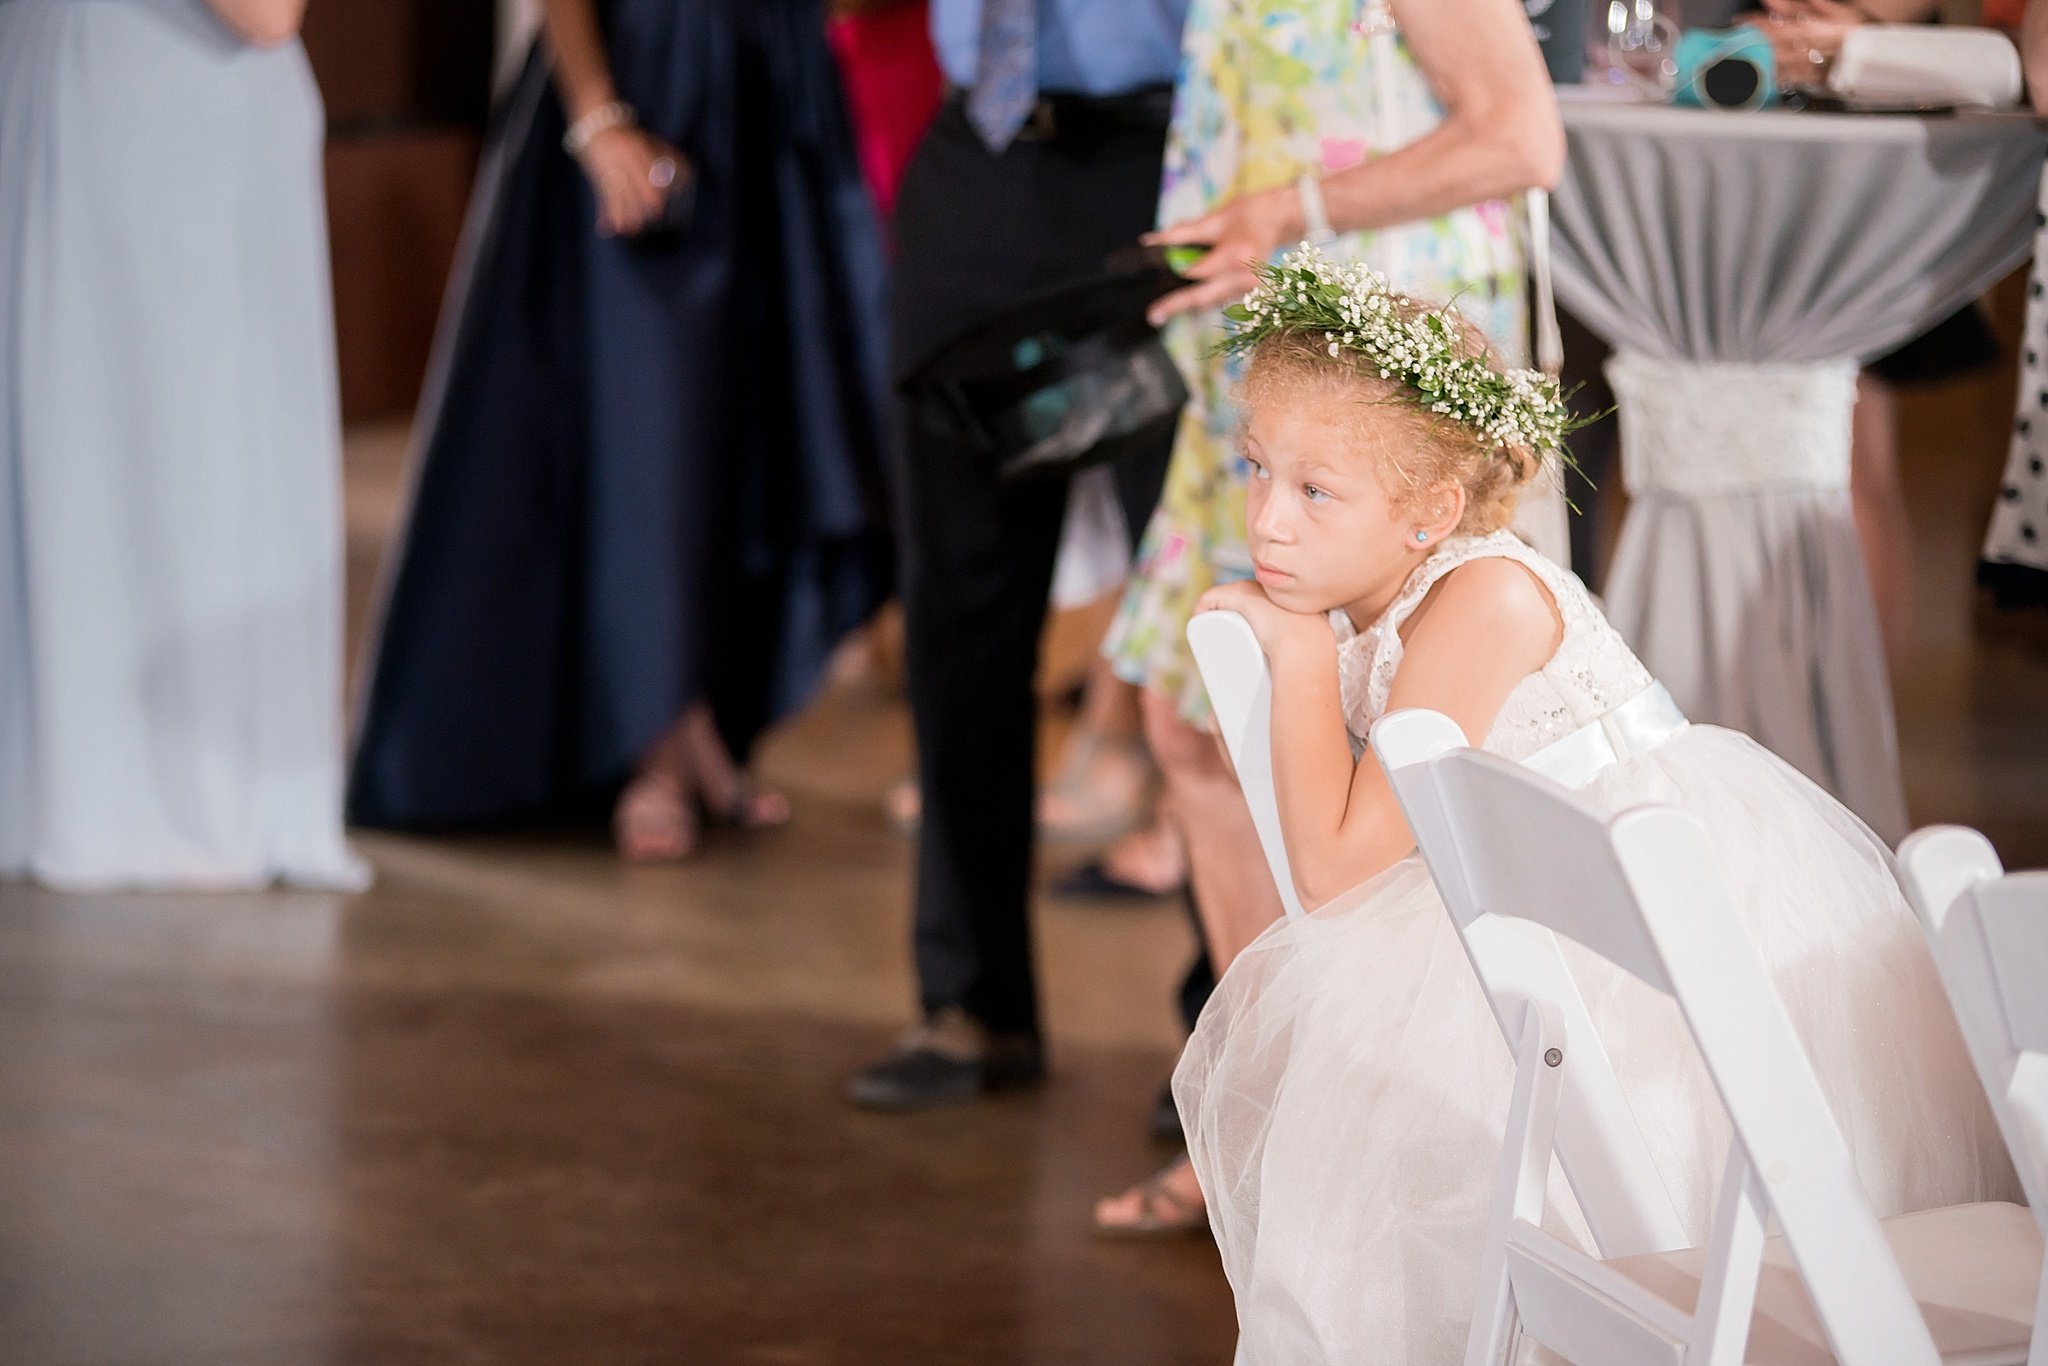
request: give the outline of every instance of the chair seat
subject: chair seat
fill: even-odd
[[[1985,1203],[1922,1211],[1883,1221],[1884,1232],[1921,1309],[1943,1361],[1958,1366],[2021,1366],[2026,1360],[2042,1266],[2043,1240],[2030,1210],[2011,1203]],[[1745,1360],[1751,1366],[1832,1366],[1836,1359],[1782,1238],[1767,1240]],[[1607,1265],[1689,1315],[1697,1305],[1704,1248],[1617,1258]]]

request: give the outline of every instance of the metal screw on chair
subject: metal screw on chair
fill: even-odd
[[[1561,1065],[1563,1055],[1560,1049],[1554,1047],[1546,1050],[1543,1061],[1549,1066],[1553,1068]]]

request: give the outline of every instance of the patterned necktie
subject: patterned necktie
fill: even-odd
[[[1036,0],[982,0],[976,76],[966,107],[969,119],[989,151],[1000,154],[1016,137],[1037,103]]]

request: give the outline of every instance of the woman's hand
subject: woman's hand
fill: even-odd
[[[562,105],[572,131],[587,117],[602,113],[612,121],[576,149],[577,159],[594,190],[598,206],[596,229],[602,235],[633,235],[661,211],[665,200],[692,170],[679,151],[633,125],[629,111],[605,108],[620,101],[608,64],[594,0],[541,0],[544,32]]]
[[[304,14],[305,0],[207,0],[208,5],[223,24],[246,42],[263,47],[274,47],[287,42],[297,36]]]
[[[1334,636],[1324,615],[1294,612],[1272,602],[1262,586],[1252,579],[1215,586],[1198,599],[1196,612],[1219,610],[1237,612],[1245,618],[1269,660],[1278,658],[1282,653],[1303,645],[1316,645],[1327,649],[1334,647]]]
[[[1870,21],[1870,16],[1857,5],[1839,0],[1764,0],[1765,10],[1740,16],[1736,22],[1756,27],[1771,43],[1780,85],[1811,87],[1825,85],[1827,68],[1839,54],[1847,31]]]
[[[1182,274],[1192,283],[1155,300],[1147,316],[1155,327],[1177,314],[1224,305],[1240,300],[1256,283],[1250,265],[1266,260],[1281,247],[1299,239],[1302,231],[1298,192],[1292,185],[1235,198],[1207,215],[1175,224],[1143,238],[1148,245],[1201,245],[1211,249]]]
[[[636,127],[623,125],[595,134],[578,158],[598,201],[597,231],[604,236],[632,236],[659,214],[666,199],[692,170],[680,151]]]

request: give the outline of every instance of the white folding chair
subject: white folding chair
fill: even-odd
[[[1581,1212],[1601,1253],[1609,1257],[1683,1247],[1688,1240],[1665,1187],[1608,1068],[1573,1069],[1565,1078],[1558,1123],[1558,1147],[1566,1174],[1582,1189]],[[1264,655],[1249,625],[1238,612],[1207,612],[1192,619],[1187,635],[1272,872],[1290,915],[1301,915],[1281,831],[1271,764],[1271,677]],[[1547,932],[1523,923],[1480,920],[1454,915],[1466,953],[1483,983],[1511,1048],[1518,1040],[1526,1001],[1540,997],[1558,1001],[1574,1036],[1593,1039],[1585,1008],[1553,948],[1549,956],[1522,952],[1517,945],[1531,934],[1548,941]],[[1438,884],[1446,899],[1465,904],[1460,887]]]
[[[1540,1227],[1551,1154],[1562,1153],[1558,1106],[1574,1071],[1611,1070],[1588,1022],[1573,1023],[1575,994],[1535,986],[1521,999],[1515,1087],[1466,1364],[1505,1362],[1523,1335],[1584,1366],[1842,1362],[1853,1366],[2024,1363],[2042,1250],[2031,1216],[2015,1205],[1986,1204],[1923,1212],[1880,1223],[1869,1210],[1841,1136],[1790,1022],[1746,935],[1702,827],[1674,808],[1641,807],[1612,820],[1526,768],[1468,748],[1454,723],[1431,712],[1389,715],[1372,736],[1427,863],[1470,939],[1490,921],[1526,921],[1566,936],[1678,1002],[1734,1129],[1708,1246],[1619,1257],[1594,1257]],[[1536,985],[1568,973],[1553,938],[1498,936],[1494,951],[1529,959],[1522,981]],[[1597,1173],[1565,1167],[1576,1198],[1588,1203]],[[1765,1238],[1772,1217],[1783,1232]]]
[[[1925,931],[1965,1039],[1993,1107],[2041,1233],[2048,1238],[2048,872],[2005,874],[1995,850],[1982,834],[1962,827],[1934,827],[1912,834],[1899,848],[1899,862],[1908,894]],[[2048,1274],[2044,1274],[2037,1293],[2031,1366],[2048,1366]]]

